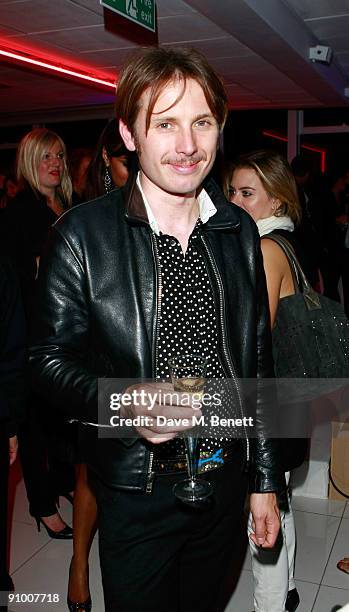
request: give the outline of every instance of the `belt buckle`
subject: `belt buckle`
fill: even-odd
[[[225,464],[225,460],[223,454],[223,449],[219,449],[214,453],[207,451],[200,451],[200,457],[198,463],[198,473],[201,474],[212,470],[220,467]]]
[[[187,467],[187,465],[186,461],[178,461],[174,463],[174,469],[177,471],[185,471]]]

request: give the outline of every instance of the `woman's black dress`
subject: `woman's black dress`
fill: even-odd
[[[34,516],[49,516],[57,512],[56,501],[59,494],[65,494],[74,489],[74,462],[75,434],[72,427],[66,425],[55,416],[53,420],[50,406],[32,388],[28,402],[27,419],[19,431],[19,447],[23,474],[28,497],[30,514]],[[11,237],[10,244],[10,254],[18,271],[23,297],[29,335],[36,307],[38,259],[43,253],[51,225],[56,221],[57,217],[47,204],[44,196],[28,187],[16,195],[11,207],[11,218],[8,226]]]

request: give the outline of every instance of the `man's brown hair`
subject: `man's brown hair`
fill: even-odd
[[[121,72],[117,87],[116,108],[116,117],[124,122],[133,135],[135,122],[140,109],[140,99],[144,91],[150,87],[150,95],[149,104],[146,115],[146,132],[148,132],[152,113],[155,105],[164,88],[172,81],[177,79],[183,82],[183,92],[173,105],[177,103],[184,93],[187,79],[193,79],[201,86],[210,109],[221,130],[224,125],[227,114],[227,96],[222,81],[203,55],[195,49],[181,49],[147,48],[139,51],[128,60]]]

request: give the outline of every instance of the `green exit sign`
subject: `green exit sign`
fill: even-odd
[[[155,0],[100,0],[101,5],[119,14],[143,27],[155,32]]]

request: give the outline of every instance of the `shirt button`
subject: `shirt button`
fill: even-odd
[[[175,246],[176,244],[176,240],[172,239],[170,243],[172,245],[170,246]]]

